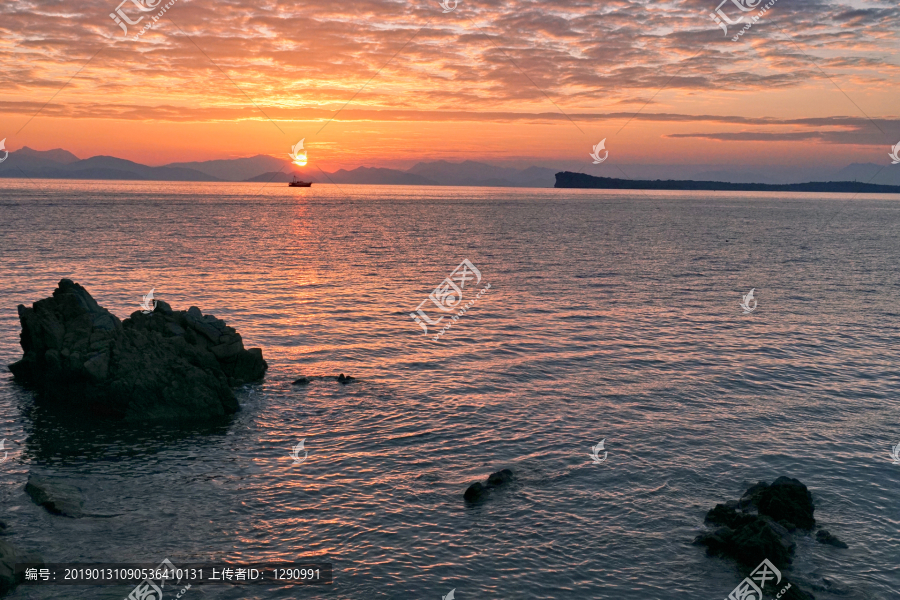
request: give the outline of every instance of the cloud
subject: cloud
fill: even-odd
[[[900,7],[881,0],[843,4],[813,0],[781,0],[736,44],[710,18],[717,0],[623,1],[464,0],[454,12],[443,13],[437,1],[363,0],[339,4],[328,0],[223,0],[213,3],[179,0],[136,42],[132,38],[159,10],[139,12],[133,0],[87,0],[75,4],[58,0],[26,0],[0,4],[0,83],[4,90],[0,111],[5,117],[36,114],[63,119],[198,122],[257,120],[327,120],[340,111],[337,121],[440,121],[565,123],[569,120],[599,125],[615,120],[660,124],[659,136],[727,141],[856,143],[869,132],[868,113],[887,131],[900,131],[896,118],[888,116],[900,78],[895,41],[900,28]],[[741,131],[688,133],[669,126],[688,123],[725,124]],[[110,16],[119,6],[134,21],[126,36]],[[815,91],[831,104],[811,106],[805,99]],[[730,107],[736,98],[760,98],[759,102]],[[814,132],[816,127],[846,127],[848,131]],[[641,113],[619,111],[627,104]]]

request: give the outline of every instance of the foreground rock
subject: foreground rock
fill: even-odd
[[[13,588],[24,580],[24,573],[16,577],[15,568],[15,563],[31,563],[43,565],[44,561],[40,555],[33,553],[21,552],[4,540],[0,540],[0,597],[8,594]]]
[[[706,546],[708,554],[725,556],[735,559],[746,569],[752,569],[767,559],[779,569],[788,568],[796,547],[792,532],[811,533],[815,526],[813,497],[805,485],[798,480],[786,477],[779,477],[771,485],[761,481],[748,489],[740,499],[716,505],[705,517],[705,522],[715,527],[712,531],[699,535],[693,543]],[[806,600],[814,597],[784,577],[776,589],[767,587],[763,590],[774,595],[778,592],[780,600]],[[816,536],[820,542],[842,547],[847,546],[823,528]]]
[[[22,327],[21,340],[24,357],[9,367],[16,378],[33,384],[49,396],[64,401],[67,407],[86,410],[94,414],[135,421],[219,418],[240,409],[230,387],[261,379],[268,367],[259,348],[244,349],[241,336],[224,322],[193,307],[186,311],[174,311],[164,302],[158,301],[150,315],[137,311],[123,322],[98,304],[83,287],[64,278],[51,297],[37,302],[30,308],[19,304],[18,313]]]
[[[467,502],[476,503],[486,499],[493,490],[504,487],[515,479],[512,471],[508,469],[503,469],[504,470],[491,474],[485,484],[478,482],[474,483],[468,487],[464,494],[464,498]]]
[[[717,505],[706,514],[705,522],[719,527],[712,532],[703,534],[695,539],[693,543],[706,546],[709,553],[729,556],[745,564],[754,565],[766,558],[780,568],[789,564],[795,545],[790,532],[797,529],[809,530],[815,526],[814,511],[811,494],[804,484],[795,479],[780,477],[771,484],[760,482],[748,489],[740,500]]]
[[[83,508],[84,504],[84,498],[80,490],[76,486],[31,474],[24,489],[36,504],[43,507],[51,514],[73,518],[80,518],[84,516]]]

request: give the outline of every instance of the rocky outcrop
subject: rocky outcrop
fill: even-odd
[[[9,366],[17,380],[33,383],[47,396],[64,402],[66,407],[130,421],[206,419],[234,413],[240,408],[230,387],[261,379],[268,367],[259,348],[245,349],[240,335],[223,321],[192,307],[185,311],[174,311],[164,302],[158,300],[152,313],[136,312],[123,321],[99,305],[83,287],[64,278],[51,297],[38,301],[30,308],[19,304],[18,313],[22,327],[21,342],[25,357]]]
[[[809,534],[816,527],[815,510],[812,495],[804,484],[796,479],[780,477],[771,484],[760,482],[748,489],[740,499],[716,505],[705,517],[705,522],[716,528],[696,537],[694,544],[706,546],[708,554],[725,556],[735,559],[747,568],[753,568],[767,559],[779,569],[788,568],[796,548],[793,533]],[[807,600],[814,597],[785,577],[777,587],[763,589],[775,597],[777,591],[781,600]],[[819,542],[842,548],[848,547],[825,529],[820,529],[815,536]],[[832,591],[842,589],[823,578],[824,590]]]
[[[73,485],[39,476],[30,474],[25,488],[26,492],[36,504],[43,507],[51,514],[73,518],[80,518],[84,516],[83,508],[84,504],[84,498],[79,488]]]
[[[471,484],[466,490],[464,494],[465,501],[471,503],[476,503],[484,500],[490,495],[493,490],[504,487],[515,479],[512,471],[508,469],[503,469],[501,471],[491,474],[485,484],[478,482]]]
[[[695,544],[707,546],[709,553],[726,555],[746,564],[757,564],[766,558],[777,566],[787,566],[796,547],[790,532],[797,529],[808,530],[815,526],[813,497],[804,484],[795,479],[780,477],[770,485],[762,481],[749,488],[739,500],[717,505],[706,514],[705,522],[719,527],[713,531],[703,534],[694,539]]]

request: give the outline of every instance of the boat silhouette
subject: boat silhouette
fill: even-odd
[[[289,182],[289,187],[311,187],[312,182],[306,182],[298,180],[295,175],[292,180],[293,181]]]

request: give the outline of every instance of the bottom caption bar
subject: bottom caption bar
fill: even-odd
[[[332,563],[253,563],[249,564],[215,563],[190,563],[177,566],[167,559],[158,565],[123,563],[15,563],[16,578],[23,585],[137,585],[135,598],[145,598],[152,592],[159,594],[164,586],[205,585],[217,584],[222,585],[262,584],[269,585],[328,585],[333,583]]]

